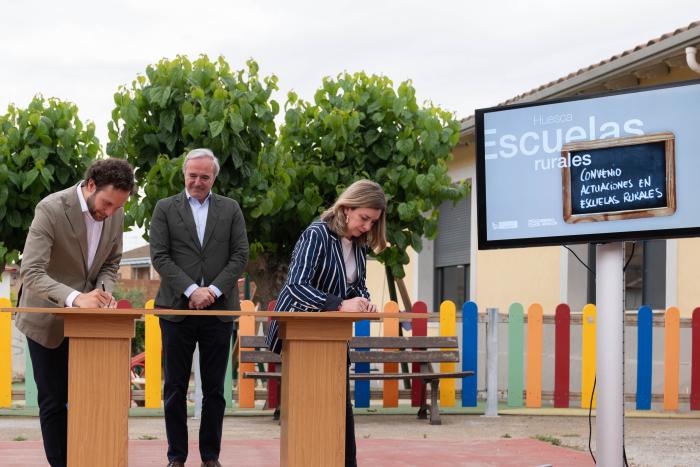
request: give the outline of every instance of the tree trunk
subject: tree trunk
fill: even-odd
[[[389,265],[385,265],[385,269],[387,278],[387,282],[390,296],[390,300],[398,303],[397,290],[396,292],[395,279],[393,273]],[[409,372],[407,363],[401,363],[401,373],[408,374]],[[411,381],[410,379],[404,379],[403,381],[404,389],[410,389]],[[399,325],[399,336],[403,337],[403,326]],[[410,310],[405,310],[410,312]]]
[[[385,269],[386,273],[388,289],[389,290],[390,300],[398,303],[397,294],[395,284],[394,276],[389,265],[385,265]]]
[[[288,259],[284,260],[271,256],[267,257],[260,255],[257,259],[249,262],[246,269],[251,282],[255,283],[255,293],[251,299],[254,303],[259,304],[259,308],[266,311],[270,301],[276,299],[286,279],[289,265]]]

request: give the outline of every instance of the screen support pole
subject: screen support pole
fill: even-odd
[[[597,379],[596,388],[596,456],[598,465],[616,467],[623,466],[624,424],[623,361],[624,316],[623,293],[624,289],[623,268],[623,242],[614,242],[597,245],[596,256],[596,302],[597,306],[596,319],[596,375]]]

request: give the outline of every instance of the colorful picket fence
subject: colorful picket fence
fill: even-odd
[[[509,407],[542,407],[543,345],[544,311],[540,304],[530,304],[526,310],[521,303],[513,303],[506,314],[501,314],[499,320],[507,323],[508,356],[507,403]],[[581,368],[573,368],[571,362],[571,333],[574,326],[569,306],[561,303],[554,311],[554,368],[553,403],[554,407],[570,407],[571,372],[580,371],[580,408],[595,407],[594,383],[596,367],[596,308],[592,305],[585,306],[581,314]],[[479,321],[487,320],[474,302],[465,302],[461,308],[461,328],[458,333],[455,303],[447,301],[441,304],[438,324],[433,330],[444,336],[461,335],[461,369],[477,372]],[[663,410],[676,411],[679,407],[680,346],[680,311],[673,306],[664,313]],[[650,410],[652,398],[653,313],[649,307],[641,307],[637,317],[637,343],[636,410]],[[162,408],[161,338],[158,317],[145,315],[145,385],[144,396],[146,408]],[[11,314],[2,312],[0,316],[0,407],[12,406],[11,331]],[[456,400],[456,380],[444,379],[440,385],[440,404],[444,407],[473,407],[477,405],[478,377],[466,377],[461,380],[461,401]],[[692,316],[690,410],[700,410],[700,307],[694,310]],[[255,407],[255,380],[240,378],[242,372],[253,368],[238,369],[238,407],[247,408]],[[427,316],[411,320],[412,335],[424,336],[429,334],[429,316],[425,302],[415,302],[412,311]],[[389,301],[382,311],[396,314],[396,318],[386,318],[381,325],[383,336],[398,336],[400,324],[399,306]],[[384,407],[397,407],[399,402],[399,381],[387,381],[382,384],[382,403]],[[354,387],[355,407],[370,407],[370,385],[368,381],[356,381]],[[36,406],[36,390],[27,351],[25,394],[26,406]],[[255,317],[242,317],[239,323],[239,335],[256,335],[259,331]],[[360,321],[355,324],[355,336],[370,336],[370,321]],[[411,405],[420,406],[418,385],[412,384]],[[226,385],[228,394],[233,394],[233,371],[229,371]],[[454,371],[458,364],[441,364],[440,371]],[[355,372],[370,372],[369,364],[357,364]],[[10,301],[0,297],[0,308],[10,308]],[[244,301],[241,309],[254,310],[252,302]],[[399,371],[398,364],[385,367],[384,371]],[[148,309],[153,308],[153,299],[144,305]],[[228,406],[233,405],[229,395]],[[279,390],[273,386],[270,391]]]

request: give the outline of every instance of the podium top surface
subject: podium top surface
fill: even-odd
[[[425,313],[345,312],[332,311],[316,312],[249,311],[196,310],[145,309],[132,308],[2,308],[0,311],[5,312],[32,313],[50,313],[62,315],[93,315],[116,316],[132,316],[136,319],[142,315],[187,315],[210,316],[251,316],[264,318],[271,317],[279,320],[296,319],[338,319],[354,321],[361,320],[378,320],[388,318],[397,318],[403,320],[418,318],[427,318],[429,314]]]

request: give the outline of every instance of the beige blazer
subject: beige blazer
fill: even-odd
[[[63,307],[68,296],[72,291],[89,292],[104,283],[107,291],[113,291],[122,252],[122,238],[124,213],[122,208],[105,220],[101,236],[91,269],[87,271],[87,238],[86,227],[75,185],[47,196],[36,206],[34,218],[29,230],[22,256],[20,272],[22,286],[19,307]],[[16,322],[17,328],[30,338],[48,348],[57,348],[64,339],[63,318],[54,314],[18,313]]]

